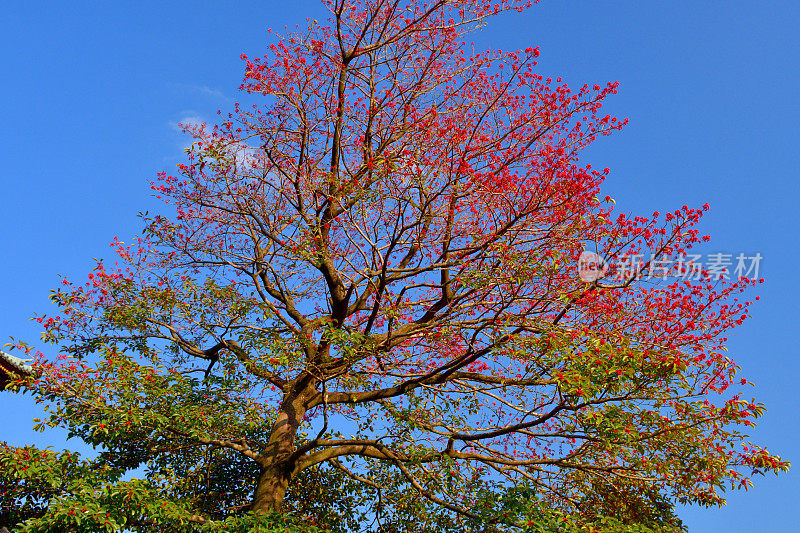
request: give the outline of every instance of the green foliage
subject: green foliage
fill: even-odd
[[[81,458],[79,454],[67,452],[57,453],[28,446],[16,449],[3,443],[0,447],[0,522],[18,533],[61,533],[65,532],[96,533],[120,531],[211,532],[315,533],[320,532],[345,533],[353,523],[347,505],[350,486],[338,476],[318,469],[303,474],[294,489],[299,498],[289,500],[288,512],[281,515],[269,515],[241,512],[213,518],[209,514],[196,512],[197,503],[185,487],[169,485],[169,476],[148,474],[147,479],[124,478],[125,468],[113,468],[103,455],[93,460]],[[227,472],[226,481],[241,479],[241,473]],[[339,498],[332,502],[326,498]]]

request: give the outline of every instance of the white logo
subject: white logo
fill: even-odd
[[[579,278],[583,281],[589,283],[599,280],[607,274],[609,266],[603,257],[594,252],[584,251],[579,255],[578,268]]]

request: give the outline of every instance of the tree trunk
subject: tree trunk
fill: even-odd
[[[283,500],[292,477],[295,473],[296,465],[289,461],[295,447],[296,434],[306,412],[308,403],[316,392],[314,379],[307,375],[296,380],[293,390],[286,394],[280,408],[270,436],[269,442],[264,454],[268,459],[268,463],[260,473],[253,498],[252,510],[261,513],[280,512]]]
[[[291,476],[289,472],[275,467],[271,467],[263,470],[259,476],[253,500],[252,510],[258,512],[266,514],[271,513],[280,513],[282,505]]]

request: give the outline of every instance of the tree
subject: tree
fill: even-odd
[[[111,268],[100,262],[83,285],[66,281],[52,296],[60,316],[41,316],[45,340],[60,346],[61,356],[35,362],[37,377],[23,385],[51,410],[39,427],[60,426],[100,450],[97,458],[8,446],[1,452],[4,509],[14,507],[22,531],[105,530],[237,530],[250,527],[300,528],[289,517],[329,530],[353,530],[365,523],[380,531],[456,531],[559,530],[655,531],[680,529],[674,503],[722,504],[725,487],[748,487],[752,474],[785,470],[788,463],[745,441],[743,432],[764,409],[731,389],[737,368],[724,354],[727,331],[744,321],[750,304],[737,297],[758,280],[724,280],[707,271],[686,277],[690,262],[660,274],[669,258],[680,258],[702,239],[696,227],[705,209],[682,208],[659,217],[613,216],[612,202],[599,191],[606,173],[578,163],[587,144],[622,127],[625,121],[600,114],[602,102],[618,85],[585,86],[576,91],[536,73],[537,49],[470,54],[462,38],[494,14],[526,8],[526,2],[333,0],[329,23],[277,38],[265,57],[246,60],[244,91],[265,98],[264,106],[237,107],[214,128],[186,126],[195,140],[176,176],[161,174],[151,187],[175,212],[145,217],[145,233],[133,244],[114,241],[119,263]],[[575,269],[587,249],[614,264],[583,280]],[[627,268],[621,258],[646,257]]]

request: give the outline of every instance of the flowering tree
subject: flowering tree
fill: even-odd
[[[493,14],[527,7],[526,2],[329,0],[330,22],[277,38],[265,57],[246,60],[244,91],[265,98],[264,106],[237,108],[215,127],[186,127],[195,140],[176,176],[161,174],[152,187],[175,213],[148,218],[144,234],[135,244],[113,243],[121,260],[112,268],[100,263],[84,285],[67,282],[52,295],[61,316],[41,317],[46,340],[60,345],[62,357],[36,362],[37,378],[22,385],[50,406],[42,426],[61,426],[101,450],[93,461],[39,449],[6,447],[2,452],[5,505],[16,504],[23,531],[80,530],[234,530],[290,514],[329,530],[350,530],[371,522],[381,531],[434,530],[673,530],[681,526],[673,513],[674,502],[720,505],[725,486],[748,487],[751,474],[784,470],[789,465],[758,446],[744,446],[740,426],[750,426],[763,408],[730,390],[737,367],[724,355],[726,332],[743,321],[749,304],[737,298],[755,279],[722,280],[705,271],[686,278],[686,265],[665,269],[666,258],[679,257],[702,239],[695,228],[704,211],[685,207],[660,217],[612,216],[611,201],[599,199],[604,174],[578,162],[582,148],[625,123],[599,112],[617,84],[571,88],[536,73],[537,49],[472,54],[461,40]],[[643,256],[642,264],[579,278],[576,266],[584,249],[607,258]]]

